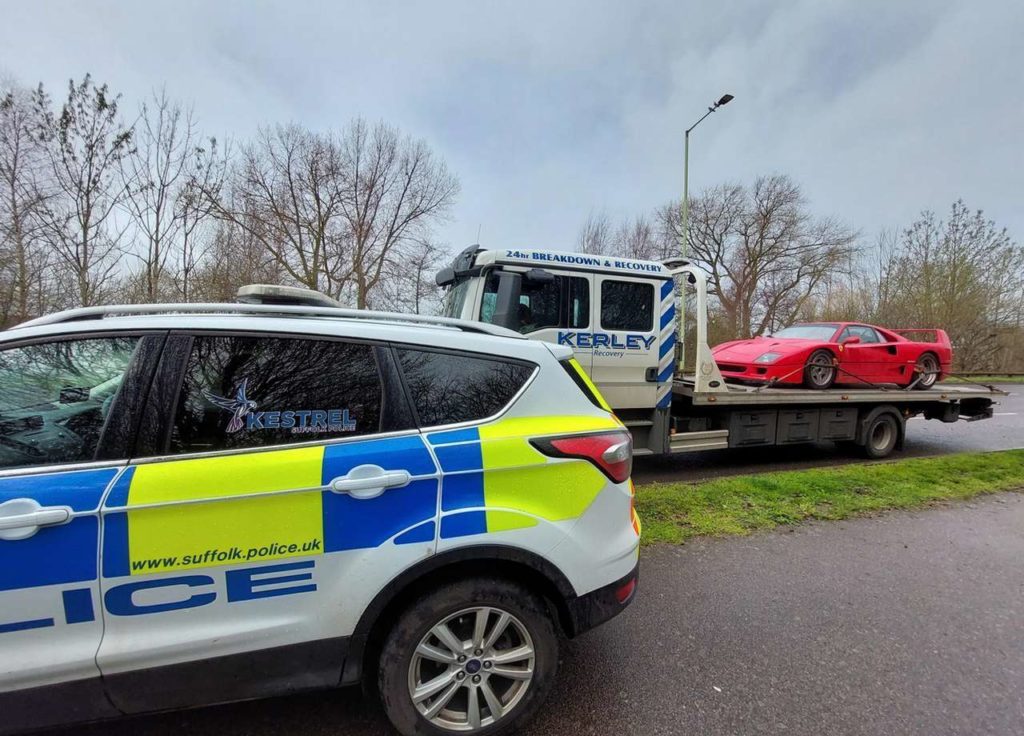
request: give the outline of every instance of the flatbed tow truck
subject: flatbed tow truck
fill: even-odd
[[[527,249],[487,250],[474,246],[457,255],[452,265],[437,274],[437,283],[446,289],[444,315],[505,326],[534,339],[572,346],[576,358],[633,436],[634,455],[663,455],[716,449],[798,444],[829,441],[859,445],[870,458],[883,458],[902,446],[906,420],[917,416],[949,423],[991,418],[995,402],[1006,393],[991,386],[935,386],[928,390],[912,390],[887,384],[821,390],[728,384],[720,374],[707,341],[707,275],[695,264],[684,261],[662,263],[588,254]],[[696,373],[690,376],[678,373],[677,280],[682,288],[693,287],[696,297]]]

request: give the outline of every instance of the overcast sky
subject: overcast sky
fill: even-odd
[[[957,196],[1007,227],[1019,242],[1024,235],[1024,1],[953,0],[643,1],[394,2],[390,0],[322,2],[197,2],[0,0],[0,69],[26,85],[42,81],[59,99],[69,78],[89,72],[121,93],[130,108],[161,84],[171,95],[192,103],[206,133],[241,140],[266,123],[295,121],[315,130],[341,126],[354,115],[385,120],[428,142],[461,178],[462,192],[441,238],[456,249],[476,241],[479,226],[484,246],[573,249],[580,224],[591,210],[628,217],[682,195],[682,131],[725,91],[737,98],[698,127],[691,145],[691,192],[726,181],[750,182],[757,174],[788,173],[801,183],[816,213],[835,215],[871,237],[880,227],[907,224],[925,207],[944,213]]]

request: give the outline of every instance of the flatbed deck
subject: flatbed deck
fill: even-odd
[[[897,386],[845,387],[822,390],[815,390],[803,388],[765,387],[727,383],[727,392],[696,392],[694,379],[689,375],[673,380],[673,395],[685,397],[696,406],[730,405],[741,406],[760,405],[764,406],[801,405],[814,405],[948,402],[978,399],[996,400],[1009,394],[1002,390],[980,386],[953,386],[940,384],[928,390],[908,390]]]

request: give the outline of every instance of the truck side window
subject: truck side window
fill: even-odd
[[[7,468],[93,461],[103,428],[139,340],[135,337],[105,337],[32,344],[0,351],[0,468]]]
[[[533,373],[535,366],[528,363],[479,357],[462,354],[403,348],[395,349],[422,428],[484,419],[495,415],[504,409]]]
[[[176,408],[170,441],[172,454],[287,444],[370,434],[380,431],[382,408],[382,385],[372,346],[331,340],[236,336],[196,336],[192,346]]]
[[[602,329],[640,332],[651,332],[654,327],[654,286],[650,283],[605,279],[601,285],[601,325]]]
[[[519,309],[519,331],[524,334],[547,328],[565,328],[582,329],[589,326],[589,284],[586,278],[556,275],[553,282],[541,284],[522,281]],[[497,273],[493,272],[487,278],[481,305],[481,321],[492,323],[497,296],[498,282]]]

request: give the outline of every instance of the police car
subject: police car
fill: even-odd
[[[366,682],[376,687],[389,717],[401,733],[507,732],[539,710],[556,674],[559,642],[609,619],[630,603],[636,588],[640,526],[632,502],[630,438],[567,348],[526,339],[500,327],[456,320],[338,309],[268,290],[258,304],[154,305],[86,308],[50,315],[0,334],[0,733],[136,713]]]

